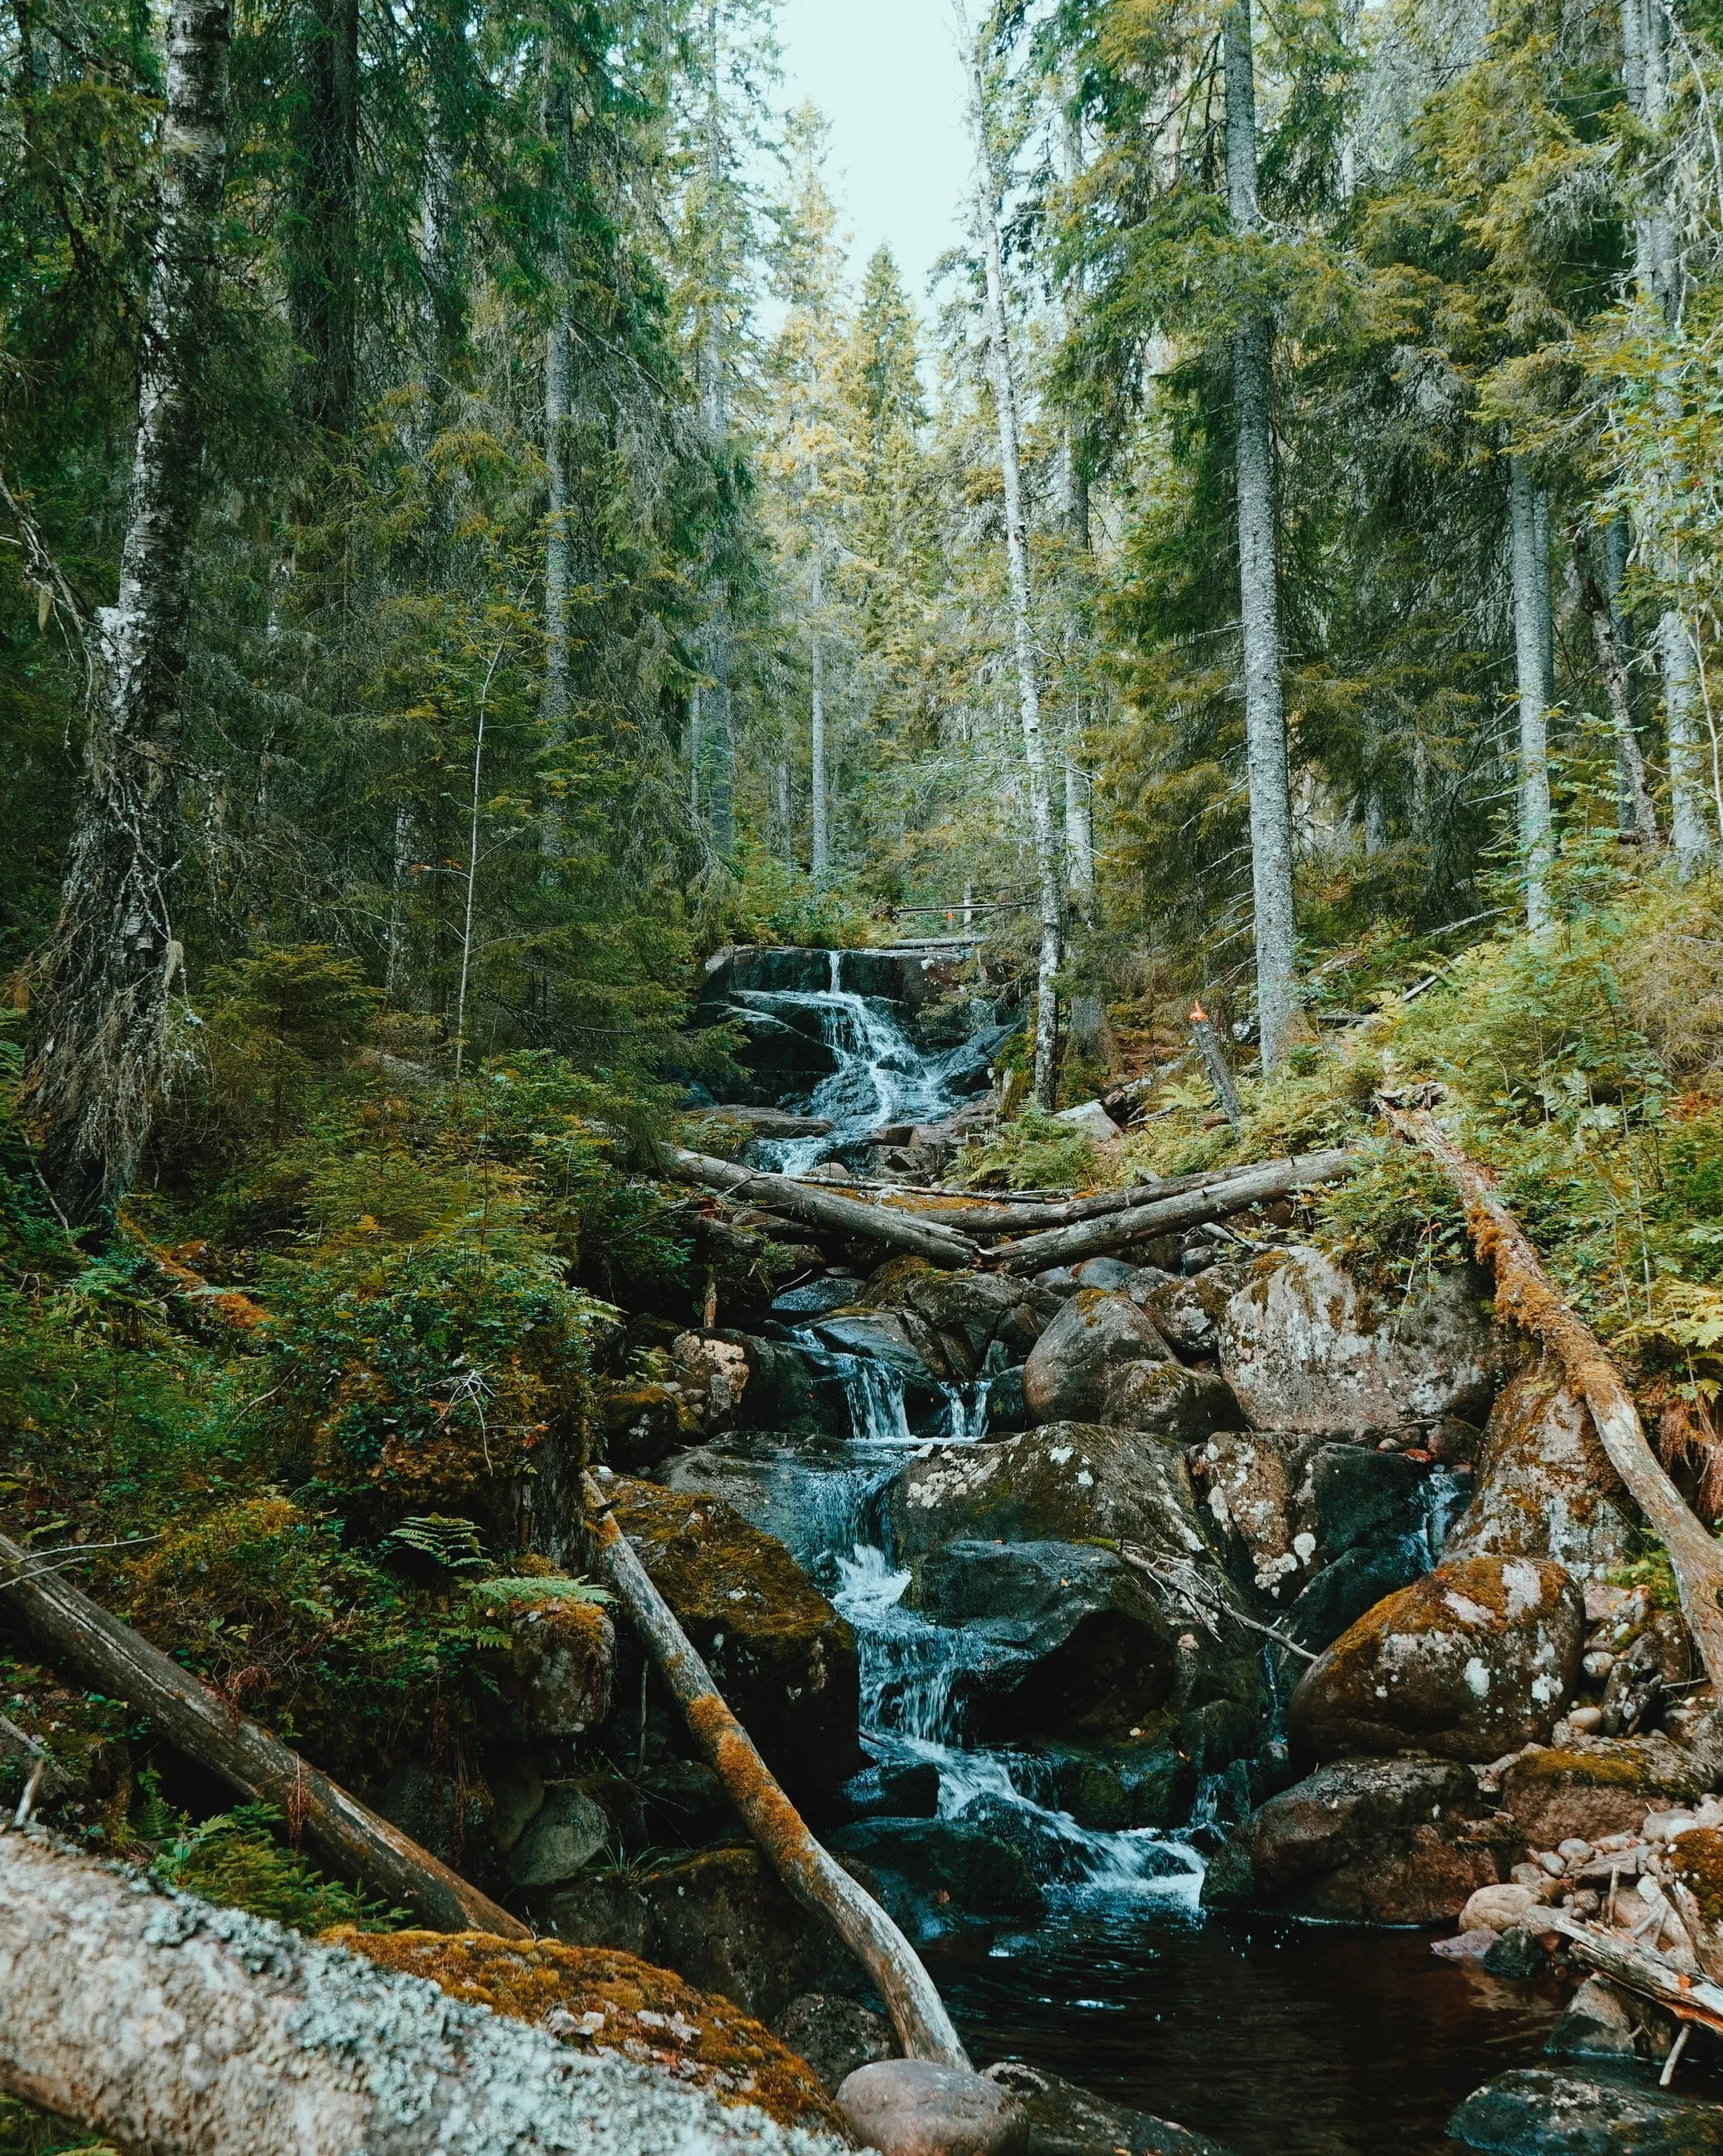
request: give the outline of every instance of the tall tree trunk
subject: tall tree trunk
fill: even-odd
[[[42,960],[38,1044],[25,1090],[29,1111],[42,1133],[42,1170],[66,1218],[77,1223],[109,1222],[131,1184],[163,1079],[171,987],[182,957],[171,924],[170,885],[176,855],[181,688],[188,636],[190,543],[203,493],[203,388],[216,304],[215,245],[226,160],[229,16],[226,0],[177,0],[169,15],[165,117],[161,142],[161,201],[141,355],[137,429],[118,600],[97,617],[101,681],[89,715],[84,788],[72,841],[60,916]]]
[[[1657,626],[1656,640],[1663,684],[1672,840],[1677,872],[1684,880],[1697,873],[1712,855],[1715,837],[1708,811],[1698,732],[1696,671],[1689,629],[1678,603],[1666,598]],[[1683,277],[1674,210],[1666,182],[1635,206],[1635,274],[1641,303],[1673,328],[1682,317]],[[1630,108],[1649,129],[1662,130],[1667,113],[1667,63],[1662,9],[1657,0],[1622,0],[1622,81]],[[1658,544],[1655,565],[1667,590],[1677,583],[1679,565],[1673,548]],[[1674,391],[1661,390],[1658,401],[1673,421],[1679,414]],[[1681,488],[1684,474],[1672,465],[1667,482],[1672,495]]]
[[[1583,540],[1577,528],[1570,537],[1574,574],[1580,600],[1590,624],[1595,653],[1609,710],[1614,749],[1619,833],[1622,838],[1655,846],[1657,836],[1654,810],[1647,784],[1643,759],[1632,718],[1629,687],[1618,636],[1619,614],[1613,597],[1620,583],[1607,553],[1605,570],[1612,589],[1606,595],[1585,557]]]
[[[713,846],[720,858],[728,856],[734,846],[734,737],[730,683],[731,644],[727,607],[721,582],[713,576],[709,594],[711,611],[704,644],[704,668],[710,681],[699,707],[702,725],[695,745],[700,781]],[[720,259],[707,266],[711,285],[699,346],[699,391],[702,428],[715,458],[722,449],[730,430],[721,309],[716,298],[722,272]],[[726,179],[726,150],[720,83],[722,57],[722,28],[718,0],[707,0],[704,30],[707,93],[704,144],[709,223],[714,217]]]
[[[1064,769],[1064,814],[1067,872],[1071,892],[1080,909],[1086,913],[1095,896],[1095,874],[1093,838],[1092,778],[1079,764],[1068,758]]]
[[[297,215],[288,267],[288,299],[294,339],[304,356],[295,401],[301,416],[313,426],[339,436],[352,429],[357,385],[357,206],[360,81],[357,0],[302,0],[296,21],[302,91],[295,115],[295,187]]]
[[[1282,690],[1275,491],[1270,418],[1271,325],[1265,311],[1252,309],[1233,333],[1232,352],[1237,429],[1237,494],[1247,767],[1259,1022],[1264,1069],[1272,1070],[1282,1057],[1299,1020],[1292,862],[1292,826]],[[1231,227],[1241,236],[1259,229],[1250,0],[1231,0],[1225,18],[1226,160]]]
[[[998,447],[1003,495],[1014,649],[1038,897],[1039,938],[1033,1086],[1035,1099],[1045,1108],[1052,1109],[1056,1094],[1057,977],[1063,959],[1063,903],[1042,722],[1032,616],[1033,600],[1021,482],[1019,422],[998,219],[997,187],[987,136],[985,89],[980,45],[970,44],[971,119],[975,140],[977,211],[985,267],[989,329]]]
[[[1535,933],[1547,927],[1552,917],[1549,882],[1553,853],[1547,756],[1546,721],[1548,689],[1544,622],[1549,608],[1547,555],[1540,553],[1536,488],[1526,459],[1516,455],[1509,460],[1509,530],[1518,715],[1518,840],[1528,927]]]
[[[569,360],[571,319],[566,301],[561,301],[547,334],[544,386],[544,415],[547,500],[545,570],[545,627],[546,646],[542,715],[548,747],[561,745],[566,726],[569,687],[570,548],[568,529],[569,493],[566,434],[569,414]]]
[[[811,639],[810,774],[811,813],[810,865],[814,883],[823,885],[829,872],[829,849],[824,661],[821,617],[824,599],[823,573],[823,542],[817,542],[813,565]]]

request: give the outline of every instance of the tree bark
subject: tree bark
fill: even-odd
[[[52,1653],[103,1690],[147,1715],[172,1746],[247,1797],[268,1801],[339,1871],[377,1891],[409,1903],[439,1931],[481,1930],[512,1938],[530,1938],[529,1928],[257,1724],[234,1713],[193,1676],[19,1545],[0,1535],[0,1604]]]
[[[1592,1332],[1564,1301],[1517,1220],[1497,1194],[1493,1176],[1446,1136],[1427,1110],[1402,1110],[1384,1101],[1382,1110],[1395,1130],[1426,1152],[1441,1169],[1465,1205],[1474,1248],[1495,1266],[1497,1310],[1516,1319],[1559,1359],[1573,1389],[1585,1399],[1611,1466],[1664,1545],[1673,1566],[1683,1612],[1712,1684],[1723,1695],[1723,1548],[1699,1522],[1649,1447],[1632,1398],[1615,1366]]]
[[[1264,1070],[1274,1069],[1290,1043],[1301,1010],[1297,983],[1292,827],[1281,668],[1277,516],[1270,413],[1272,328],[1265,310],[1252,306],[1233,333],[1232,354],[1237,431],[1237,495],[1247,772],[1260,1038]],[[1227,182],[1231,228],[1240,237],[1259,231],[1251,0],[1229,0],[1224,24]]]
[[[736,1194],[745,1192],[752,1203],[818,1227],[870,1237],[951,1267],[966,1267],[977,1255],[975,1244],[953,1231],[786,1177],[755,1171],[682,1148],[666,1145],[659,1152],[668,1172],[680,1180]]]
[[[165,1074],[171,988],[182,958],[171,927],[170,889],[177,855],[180,691],[188,649],[190,539],[203,495],[204,382],[215,327],[217,225],[225,181],[230,13],[225,0],[177,0],[170,13],[161,198],[141,355],[137,429],[118,600],[97,616],[101,681],[89,714],[84,787],[73,837],[59,919],[41,961],[37,1045],[25,1088],[26,1110],[41,1132],[41,1168],[65,1215],[75,1224],[109,1223],[133,1179]]]
[[[979,1198],[968,1205],[954,1204],[949,1198],[905,1190],[894,1195],[893,1205],[912,1212],[923,1207],[946,1228],[985,1236],[1092,1221],[1194,1191],[1220,1192],[1225,1185],[1295,1165],[1290,1161],[1245,1164],[1160,1179],[1124,1189],[1098,1192],[1072,1199],[1028,1200],[1021,1195],[995,1202]]]
[[[980,45],[971,41],[969,51],[971,118],[975,160],[977,214],[985,269],[989,339],[1004,516],[1013,642],[1036,877],[1039,930],[1033,1091],[1038,1104],[1051,1109],[1056,1096],[1057,977],[1063,960],[1063,903],[1041,714],[1037,663],[1034,646],[1033,597],[1020,470],[1020,439],[998,214],[998,188],[987,133],[985,89]]]
[[[811,818],[810,869],[815,885],[823,885],[829,872],[829,855],[824,662],[821,615],[824,600],[823,571],[824,541],[817,539],[814,558],[812,590],[810,745]]]
[[[1161,1198],[1115,1214],[997,1245],[989,1255],[993,1260],[1003,1260],[1013,1274],[1030,1274],[1053,1266],[1072,1264],[1116,1250],[1145,1238],[1198,1224],[1299,1189],[1345,1178],[1359,1166],[1359,1155],[1343,1147],[1269,1163],[1242,1173],[1214,1177],[1185,1194]]]
[[[545,665],[542,716],[548,744],[560,747],[565,735],[569,691],[571,559],[568,523],[570,504],[566,438],[569,407],[570,312],[566,302],[560,300],[547,334],[544,383],[544,419],[547,500],[545,565]]]
[[[532,2156],[574,2151],[596,2156],[838,2156],[833,2139],[783,2128],[613,2056],[583,2055],[538,2029],[446,1997],[418,1978],[395,1976],[337,1948],[312,1943],[243,1914],[150,1888],[147,1882],[57,1848],[43,1836],[0,1836],[0,2088],[124,2147],[153,2156]]]
[[[1526,459],[1516,455],[1509,460],[1509,526],[1518,716],[1517,785],[1518,844],[1528,928],[1535,934],[1548,927],[1552,919],[1550,874],[1552,860],[1552,819],[1547,757],[1546,714],[1549,700],[1544,620],[1548,609],[1548,560],[1538,546],[1537,490]]]
[[[1616,630],[1616,610],[1583,557],[1583,543],[1577,530],[1571,539],[1579,593],[1591,627],[1594,649],[1608,706],[1615,753],[1619,829],[1621,836],[1654,846],[1657,838],[1656,818],[1646,779],[1644,762],[1633,722],[1628,682]]]
[[[587,1501],[606,1577],[683,1709],[690,1730],[767,1859],[794,1897],[836,1932],[879,1989],[906,2055],[966,2071],[970,2064],[939,1994],[915,1951],[889,1916],[817,1841],[767,1768],[746,1731],[719,1695],[709,1671],[650,1578],[608,1508],[597,1477],[586,1477]]]
[[[357,0],[302,0],[296,22],[302,92],[295,115],[297,223],[290,252],[288,300],[295,342],[304,356],[295,402],[308,424],[337,437],[351,432],[357,386],[357,211],[360,77]]]

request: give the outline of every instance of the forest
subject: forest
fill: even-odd
[[[885,2156],[1569,2156],[1723,2148],[1723,10],[1685,0],[928,0],[902,68],[944,67],[966,185],[934,270],[853,240],[842,133],[799,84],[780,0],[12,0],[0,22],[0,726],[10,803],[0,910],[0,2156],[879,2151]]]

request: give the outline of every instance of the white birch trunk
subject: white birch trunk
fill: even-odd
[[[1064,770],[1064,806],[1065,842],[1068,881],[1072,897],[1086,913],[1095,896],[1092,785],[1090,776],[1074,760],[1067,759]]]
[[[1537,491],[1525,458],[1515,456],[1509,460],[1509,534],[1518,715],[1517,801],[1519,852],[1528,927],[1535,933],[1549,926],[1552,916],[1549,885],[1552,845],[1546,732],[1547,688],[1544,621],[1548,609],[1548,564],[1538,545]]]
[[[226,0],[175,0],[168,18],[166,102],[161,134],[161,213],[151,259],[127,526],[116,602],[98,614],[99,693],[92,704],[84,758],[85,784],[70,850],[60,917],[41,965],[41,1034],[26,1087],[31,1107],[45,1128],[42,1169],[66,1216],[75,1223],[110,1220],[133,1180],[164,1076],[171,989],[182,956],[171,927],[169,887],[177,851],[180,685],[188,651],[190,539],[203,495],[203,390],[216,295],[216,237],[225,178],[230,23]]]
[[[1245,707],[1259,1027],[1264,1071],[1273,1070],[1285,1053],[1299,1018],[1293,886],[1293,837],[1282,688],[1275,492],[1269,408],[1272,326],[1260,310],[1248,314],[1233,333],[1232,352],[1237,424],[1237,480]],[[1234,232],[1246,234],[1259,228],[1250,0],[1230,0],[1225,19],[1226,155],[1229,214]]]
[[[970,68],[971,118],[976,162],[976,201],[986,279],[989,337],[1004,511],[1014,651],[1038,897],[1039,935],[1033,1086],[1035,1098],[1043,1107],[1052,1109],[1056,1094],[1057,977],[1063,957],[1063,905],[1057,844],[1052,811],[1032,621],[1033,599],[1021,481],[1019,423],[998,218],[997,188],[987,136],[984,83],[979,46],[968,39],[964,24]]]
[[[570,550],[568,527],[569,498],[566,429],[569,414],[569,364],[571,319],[566,303],[560,303],[547,335],[544,410],[547,501],[545,565],[545,670],[542,712],[547,736],[554,745],[562,743],[567,719],[569,671]]]
[[[586,2156],[835,2156],[840,2144],[825,2135],[780,2127],[753,2109],[736,2109],[613,2055],[585,2055],[546,2033],[238,1912],[165,1892],[30,1836],[0,1837],[0,2088],[128,2149],[167,2156],[545,2156],[579,2149]]]
[[[827,812],[827,741],[822,626],[823,593],[823,546],[817,545],[814,558],[812,585],[810,744],[811,831],[810,868],[814,883],[823,886],[828,875],[830,863]]]

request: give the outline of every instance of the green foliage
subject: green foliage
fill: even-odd
[[[406,1912],[389,1907],[324,1874],[296,1849],[283,1846],[279,1836],[285,1823],[276,1807],[254,1801],[192,1826],[182,1814],[171,1830],[145,1836],[164,1842],[150,1866],[151,1876],[160,1884],[312,1935],[340,1924],[366,1931],[398,1929],[406,1920]]]
[[[1092,1187],[1103,1179],[1103,1164],[1090,1139],[1078,1127],[1031,1105],[1014,1121],[1003,1125],[984,1143],[968,1142],[960,1153],[951,1179],[968,1188],[1030,1189]]]

